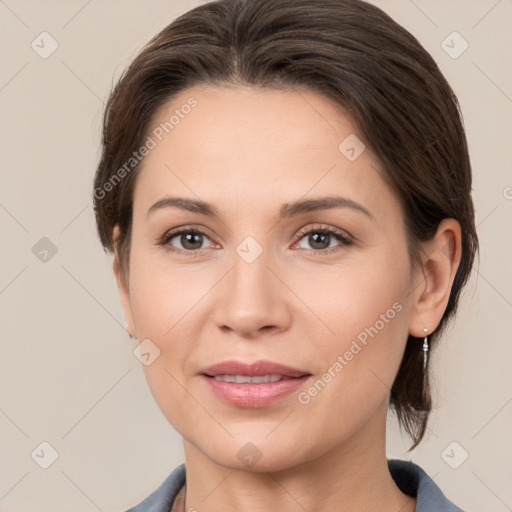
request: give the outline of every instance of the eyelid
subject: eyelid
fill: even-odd
[[[324,224],[318,224],[303,228],[295,235],[299,239],[303,237],[303,236],[312,232],[323,232],[337,235],[347,240],[355,241],[355,237],[354,237],[347,232],[343,230]]]
[[[157,239],[157,245],[162,246],[170,251],[189,255],[198,254],[209,248],[205,248],[194,250],[185,250],[175,247],[170,247],[169,243],[171,239],[181,234],[186,233],[193,233],[200,234],[211,240],[211,238],[207,232],[208,230],[204,227],[199,227],[196,225],[184,225],[172,229],[165,232],[162,236]]]
[[[330,235],[337,239],[340,243],[336,246],[325,249],[310,249],[306,252],[317,255],[326,256],[341,251],[342,249],[352,245],[356,242],[356,238],[347,232],[324,224],[317,224],[301,229],[296,235],[296,240],[293,244],[292,247],[298,244],[303,237],[311,233],[322,233]]]

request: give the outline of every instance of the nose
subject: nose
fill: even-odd
[[[279,332],[288,328],[291,316],[287,301],[290,294],[283,282],[277,277],[276,266],[272,264],[264,251],[252,264],[247,262],[237,254],[234,254],[233,267],[224,279],[218,290],[219,295],[215,313],[215,320],[218,327],[225,331],[232,331],[242,337],[249,338],[257,338],[261,336]]]

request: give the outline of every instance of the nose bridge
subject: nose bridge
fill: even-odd
[[[272,258],[270,253],[252,237],[247,237],[236,247],[232,260],[232,269],[226,277],[216,317],[218,325],[224,328],[228,327],[244,335],[254,333],[263,327],[283,327],[287,320],[286,308],[280,287],[274,275],[267,266],[272,267]]]
[[[262,310],[270,305],[272,292],[272,283],[270,283],[271,274],[267,267],[269,264],[269,253],[260,246],[256,246],[254,241],[248,240],[241,243],[236,249],[236,253],[233,258],[233,269],[230,276],[230,295],[233,299],[234,306],[241,312],[245,309],[247,313],[252,310]]]
[[[255,296],[264,296],[270,291],[269,274],[268,268],[270,256],[267,251],[259,250],[250,242],[243,242],[237,247],[236,252],[233,258],[233,269],[231,273],[231,284],[233,293],[245,297],[249,297],[250,293],[255,294]]]

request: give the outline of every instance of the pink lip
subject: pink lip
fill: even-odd
[[[247,364],[234,361],[226,361],[201,370],[201,377],[217,397],[226,403],[240,407],[256,408],[268,406],[300,388],[312,375],[301,370],[267,361],[257,361],[251,364]],[[261,376],[270,374],[281,375],[285,379],[272,383],[232,383],[220,381],[213,378],[214,375],[234,375]]]
[[[211,376],[220,375],[233,375],[262,376],[272,374],[281,375],[287,377],[301,377],[310,373],[294,368],[265,360],[261,360],[248,364],[233,360],[229,360],[210,366],[199,371],[199,373]]]

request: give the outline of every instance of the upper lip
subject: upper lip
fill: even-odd
[[[237,375],[252,376],[279,375],[289,377],[300,377],[311,374],[299,369],[264,360],[260,360],[250,363],[245,363],[233,360],[229,360],[218,363],[205,368],[201,369],[199,373],[211,376],[222,375]]]

